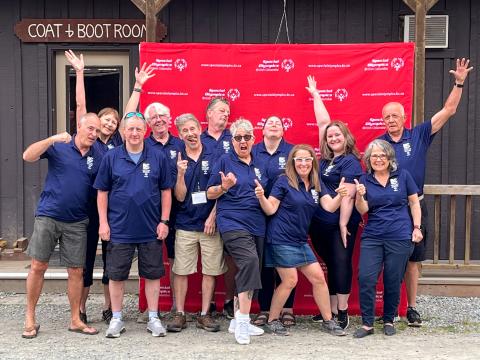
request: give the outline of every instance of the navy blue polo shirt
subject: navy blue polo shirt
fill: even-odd
[[[217,141],[213,136],[208,133],[208,129],[203,131],[201,135],[201,140],[204,145],[208,148],[209,152],[216,154],[218,158],[224,154],[230,153],[234,151],[231,141],[232,141],[232,137],[230,132],[228,129],[224,129],[221,135]]]
[[[269,182],[264,190],[265,190],[265,196],[269,197],[268,196],[271,190],[274,183],[278,177],[280,175],[284,173],[286,168],[288,156],[293,146],[292,144],[288,143],[282,139],[276,151],[271,155],[267,150],[264,141],[254,145],[252,149],[252,153],[255,157],[259,161],[263,162],[266,170],[267,176],[269,178]]]
[[[80,151],[75,144],[75,134],[69,143],[56,143],[48,148],[40,157],[42,159],[48,159],[48,171],[43,191],[42,191],[36,213],[36,216],[47,216],[59,221],[68,222],[75,222],[83,220],[88,217],[89,200],[93,197],[95,192],[92,186],[93,184],[102,160],[102,154],[92,146],[86,154],[82,156]]]
[[[215,204],[215,200],[209,200],[205,203],[199,204],[193,204],[192,197],[192,193],[199,192],[206,192],[208,181],[211,175],[213,166],[216,159],[215,155],[209,152],[208,148],[204,146],[202,152],[197,161],[188,157],[184,148],[182,151],[182,159],[188,160],[188,164],[186,172],[184,176],[187,192],[184,202],[178,202],[175,227],[177,229],[188,231],[204,231],[205,222],[212,210]]]
[[[111,241],[115,243],[137,243],[155,241],[157,237],[156,229],[161,217],[161,190],[169,189],[173,187],[171,179],[168,175],[169,167],[167,160],[163,152],[153,151],[151,147],[144,146],[139,162],[135,164],[128,154],[124,144],[108,152],[104,157],[94,184],[95,189],[109,192],[108,197],[108,218],[111,234]]]
[[[324,191],[325,187],[322,183],[320,195],[313,187],[306,189],[304,182],[299,178],[299,191],[289,185],[287,176],[281,175],[276,181],[271,191],[270,196],[274,197],[280,201],[279,207],[276,213],[269,218],[267,233],[267,243],[278,245],[283,245],[298,246],[306,243],[310,223],[315,212],[320,206],[320,198],[329,194]]]
[[[177,155],[178,151],[181,151],[184,145],[182,140],[176,137],[169,133],[168,141],[164,144],[158,141],[153,137],[153,133],[151,133],[150,136],[145,139],[145,144],[152,147],[156,150],[163,151],[167,159],[172,172],[172,176],[175,175],[176,166],[177,162]]]
[[[359,179],[363,172],[359,159],[352,154],[336,156],[333,160],[321,160],[319,164],[320,165],[319,174],[323,184],[325,185],[326,192],[333,197],[337,196],[335,190],[339,185],[342,177],[345,177],[345,182],[354,184],[354,179]],[[330,224],[328,225],[337,224],[338,226],[340,215],[340,209],[333,213],[327,211],[320,207],[316,212],[314,216],[315,220],[321,223]],[[362,218],[354,206],[350,219],[351,222],[359,222]]]
[[[416,126],[412,129],[403,129],[402,139],[395,143],[387,132],[379,138],[388,142],[393,146],[398,164],[399,168],[405,169],[409,171],[419,189],[419,195],[423,195],[423,189],[425,181],[425,175],[427,155],[427,151],[433,140],[435,134],[432,134],[432,127],[431,120],[422,123]]]
[[[253,155],[250,164],[248,165],[239,159],[235,151],[224,155],[215,163],[207,188],[221,184],[221,177],[218,171],[222,171],[226,176],[230,171],[237,177],[237,183],[224,194],[217,199],[217,225],[221,233],[234,230],[244,230],[255,236],[265,236],[266,227],[265,216],[255,195],[255,189],[256,185],[254,181],[256,179],[265,187],[268,182],[265,170],[260,162],[258,164]]]
[[[418,188],[409,172],[405,169],[401,169],[391,173],[385,188],[378,182],[372,174],[366,174],[361,177],[359,182],[365,185],[366,189],[365,199],[367,200],[369,209],[368,214],[368,220],[363,232],[362,238],[380,238],[386,240],[405,240],[411,238],[413,229],[412,220],[410,216],[408,196],[418,193]]]
[[[92,145],[96,148],[96,150],[101,152],[103,155],[108,151],[123,144],[123,140],[120,135],[118,131],[115,131],[107,142],[108,143],[105,143],[98,138],[97,137],[97,141]]]

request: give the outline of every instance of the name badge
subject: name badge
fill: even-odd
[[[203,204],[207,203],[206,191],[199,191],[201,192],[196,192],[192,193],[192,204],[195,205],[199,204]]]

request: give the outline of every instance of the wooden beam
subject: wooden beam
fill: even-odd
[[[135,4],[145,16],[146,26],[146,42],[155,42],[156,40],[157,14],[168,4],[170,0],[131,0],[131,2]]]
[[[155,9],[157,15],[170,1],[171,0],[155,0]]]
[[[416,8],[416,1],[414,0],[403,0],[406,5],[407,3],[407,6],[409,6],[411,10],[415,12]]]
[[[144,14],[145,14],[146,10],[145,0],[131,0],[132,3],[137,6],[138,9]]]
[[[424,185],[424,194],[433,195],[480,195],[480,185]]]

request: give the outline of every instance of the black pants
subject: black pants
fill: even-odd
[[[327,267],[329,291],[330,295],[343,294],[350,294],[353,274],[352,265],[352,258],[359,221],[350,221],[346,227],[350,233],[347,237],[347,247],[345,248],[341,238],[339,226],[336,224],[329,224],[321,223],[314,219],[311,224],[309,233],[315,250],[325,263]]]

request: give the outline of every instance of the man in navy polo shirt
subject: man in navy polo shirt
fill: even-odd
[[[139,275],[145,279],[145,290],[149,311],[149,318],[147,329],[154,336],[165,336],[166,332],[158,317],[158,300],[160,285],[159,279],[164,275],[162,252],[162,241],[167,237],[171,202],[171,180],[169,176],[169,165],[163,153],[143,144],[146,127],[146,122],[141,113],[134,112],[124,115],[124,131],[125,144],[110,151],[104,156],[94,187],[99,190],[97,196],[100,223],[99,234],[102,239],[110,241],[107,251],[107,273],[110,280],[109,285],[113,315],[105,337],[117,338],[125,329],[121,311],[124,292],[124,282],[128,277],[135,250],[138,249],[138,261]]]
[[[197,119],[191,114],[183,114],[176,118],[175,123],[179,134],[185,144],[184,150],[178,154],[177,173],[175,188],[175,196],[179,203],[175,226],[176,230],[176,238],[175,243],[176,255],[173,268],[175,275],[176,307],[177,311],[172,320],[167,326],[168,331],[178,332],[186,327],[186,319],[184,308],[188,285],[188,275],[197,273],[198,247],[200,247],[202,264],[202,307],[201,314],[197,318],[197,327],[208,331],[215,332],[220,330],[220,326],[208,312],[215,286],[215,277],[224,273],[226,269],[223,253],[223,245],[215,225],[215,201],[206,199],[206,189],[215,157],[200,141],[201,126]]]
[[[183,143],[179,138],[172,135],[169,131],[169,127],[171,123],[171,118],[170,109],[166,106],[158,102],[155,102],[148,105],[145,110],[145,115],[147,122],[151,129],[151,135],[144,141],[147,145],[158,151],[163,151],[171,168],[170,173],[172,184],[175,180],[175,176],[177,158],[177,154],[183,147]],[[175,240],[175,228],[174,228],[177,204],[172,196],[172,206],[170,214],[170,222],[168,235],[165,241],[170,267],[171,270],[174,262],[175,254],[174,246]],[[175,308],[174,273],[170,270],[170,285],[172,297],[173,309]]]
[[[37,208],[33,233],[26,253],[32,258],[26,285],[27,289],[27,305],[24,331],[21,337],[30,339],[36,337],[40,327],[35,320],[35,310],[43,285],[44,274],[47,269],[50,257],[59,242],[61,263],[68,268],[68,294],[71,311],[71,318],[69,330],[88,335],[95,335],[99,331],[88,326],[80,320],[80,301],[83,288],[83,270],[85,262],[87,241],[88,207],[89,200],[94,194],[92,186],[100,164],[101,156],[92,146],[96,141],[100,131],[100,121],[96,114],[87,113],[78,122],[77,133],[73,138],[67,133],[55,135],[31,145],[24,152],[23,159],[28,162],[34,162],[40,159],[48,159],[48,171],[44,188]]]
[[[419,189],[419,197],[421,201],[422,219],[422,229],[424,233],[423,241],[418,244],[409,260],[405,275],[408,303],[407,316],[408,326],[421,326],[422,321],[420,315],[416,309],[416,298],[421,262],[426,258],[426,232],[428,215],[426,205],[423,199],[423,186],[424,188],[427,152],[435,134],[443,127],[450,117],[454,115],[460,101],[465,80],[472,67],[468,68],[469,60],[464,58],[456,60],[456,70],[449,70],[455,77],[454,86],[445,103],[443,108],[428,121],[423,122],[412,129],[406,129],[404,126],[406,119],[404,108],[400,103],[395,102],[387,103],[382,110],[382,117],[388,131],[379,138],[388,141],[394,148],[399,167],[409,171]]]

